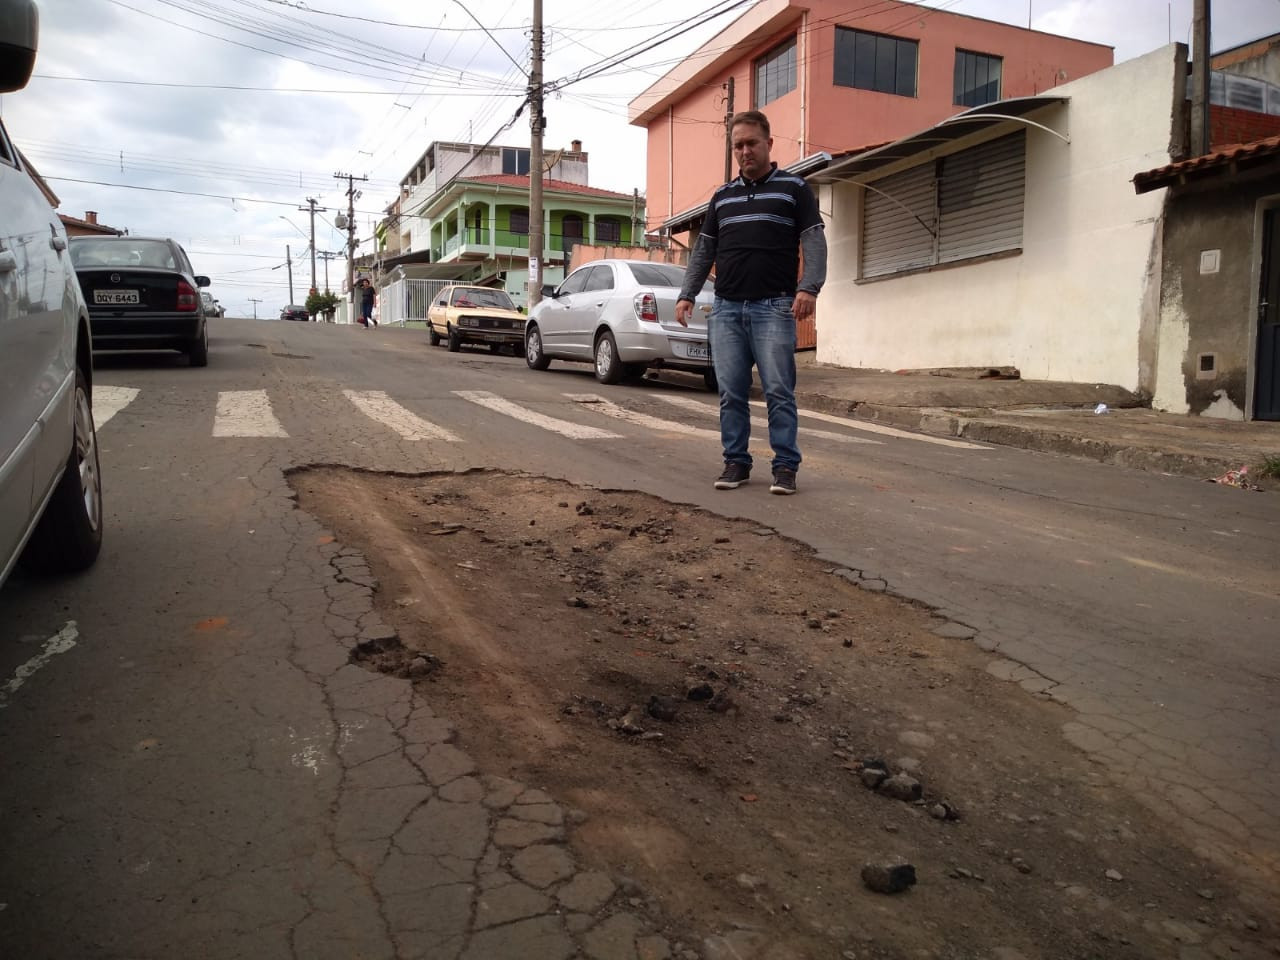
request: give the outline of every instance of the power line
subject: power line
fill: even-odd
[[[237,85],[125,80],[104,78],[78,77],[32,74],[33,79],[95,83],[130,86],[276,93],[285,94],[324,94],[348,96],[384,96],[399,97],[405,92],[360,90],[328,88],[287,88]],[[455,84],[441,87],[433,87],[407,79],[404,84],[423,87],[420,93],[429,93],[438,96],[489,97],[494,93],[493,88],[486,90],[459,90]],[[511,94],[523,93],[523,87],[512,87]]]

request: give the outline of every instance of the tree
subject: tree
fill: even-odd
[[[335,294],[327,290],[323,293],[313,292],[308,295],[304,305],[309,315],[313,317],[323,315],[326,322],[332,322],[339,299]]]

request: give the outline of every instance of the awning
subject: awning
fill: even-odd
[[[882,146],[861,152],[830,164],[823,170],[810,177],[811,182],[825,184],[849,180],[883,167],[919,156],[952,143],[981,130],[1000,124],[1020,121],[1034,111],[1047,107],[1067,103],[1070,98],[1063,96],[1030,96],[1003,100],[970,109],[947,119],[926,130]]]
[[[383,262],[382,267],[385,272],[397,271],[407,279],[443,280],[447,281],[461,279],[473,273],[483,265],[483,261],[417,262],[406,262],[398,258],[394,261],[388,260]]]
[[[670,234],[686,232],[703,219],[709,207],[709,200],[699,205],[676,214],[659,226],[659,231]],[[820,152],[808,156],[782,168],[784,171],[802,176],[808,176],[811,172],[822,169],[832,161],[830,153]]]

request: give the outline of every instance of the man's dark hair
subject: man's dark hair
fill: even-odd
[[[759,126],[767,139],[771,136],[769,120],[763,112],[756,110],[748,110],[734,114],[730,124],[731,128],[739,124],[751,124]]]

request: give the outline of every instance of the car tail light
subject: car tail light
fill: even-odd
[[[197,311],[199,299],[195,290],[183,279],[179,278],[177,282],[177,301],[176,308],[180,311]]]
[[[655,323],[659,321],[657,301],[654,295],[650,292],[636,293],[633,299],[633,309],[638,320]]]

